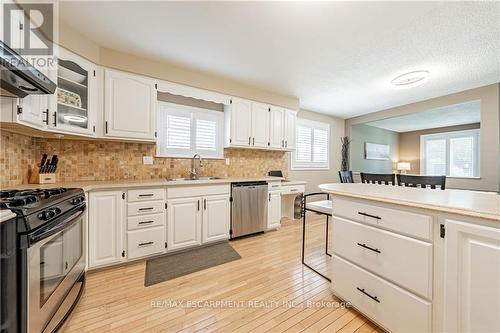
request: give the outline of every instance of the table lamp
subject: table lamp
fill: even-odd
[[[402,174],[406,174],[407,172],[407,171],[411,170],[411,167],[409,162],[398,162],[397,165],[397,170]]]

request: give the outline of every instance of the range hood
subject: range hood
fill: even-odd
[[[1,40],[0,41],[0,87],[3,94],[6,91],[15,96],[23,98],[29,94],[54,94],[57,85],[30,64]]]

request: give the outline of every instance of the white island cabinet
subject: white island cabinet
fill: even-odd
[[[446,219],[444,223],[446,232],[445,239],[444,274],[445,280],[444,284],[445,300],[444,327],[446,332],[500,332],[500,229],[468,223],[466,220],[462,221]]]
[[[392,332],[500,332],[500,198],[499,194],[456,190],[437,190],[366,184],[324,184],[319,187],[330,195],[333,203],[332,270],[332,291],[386,330]]]

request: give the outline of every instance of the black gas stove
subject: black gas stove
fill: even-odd
[[[85,281],[85,254],[84,237],[86,202],[83,190],[75,188],[53,188],[45,189],[0,190],[0,209],[13,211],[17,217],[0,223],[0,254],[2,258],[1,265],[0,294],[1,332],[43,333],[56,332],[66,320],[83,293]]]
[[[85,197],[82,189],[72,188],[52,188],[50,189],[2,190],[0,193],[0,209],[9,209],[17,214],[24,221],[18,227],[18,232],[28,232],[48,223],[85,202]]]

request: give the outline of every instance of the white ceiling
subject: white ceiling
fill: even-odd
[[[299,97],[302,108],[347,118],[388,108],[398,106],[500,81],[500,2],[183,2],[143,1],[79,2],[60,2],[60,14],[66,22],[99,44],[116,50],[165,61],[238,80],[270,91]],[[391,79],[405,72],[418,69],[430,70],[430,80],[424,85],[410,89],[396,90],[390,84]]]
[[[433,109],[407,115],[389,118],[371,122],[365,124],[368,125],[385,129],[397,132],[405,132],[428,129],[467,124],[480,123],[480,101],[476,100],[477,101],[472,101]]]

